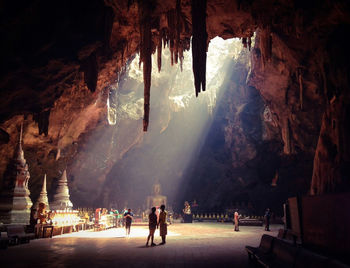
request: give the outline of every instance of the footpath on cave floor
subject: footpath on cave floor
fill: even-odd
[[[130,237],[125,237],[125,232],[123,228],[116,228],[98,232],[86,231],[56,236],[51,238],[33,240],[28,244],[23,244],[0,251],[0,261],[1,267],[214,267],[219,265],[223,267],[249,267],[247,254],[245,250],[245,245],[258,246],[262,235],[266,233],[276,236],[281,225],[271,225],[271,232],[266,232],[263,227],[241,226],[239,232],[234,232],[234,225],[227,223],[196,223],[188,224],[178,223],[168,226],[167,245],[159,245],[152,247],[145,247],[148,230],[146,226],[132,226]],[[159,244],[161,239],[156,231],[155,243]]]

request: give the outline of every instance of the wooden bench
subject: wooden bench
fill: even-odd
[[[246,251],[247,249],[249,259],[252,260],[264,267],[275,268],[275,267],[288,268],[311,268],[315,267],[320,268],[350,268],[350,267],[336,260],[333,260],[325,256],[323,256],[284,240],[277,238],[264,234],[261,239],[259,247],[254,247],[246,246]]]
[[[301,248],[298,252],[295,263],[295,268],[310,268],[314,267],[321,268],[327,268],[328,266],[329,259],[327,257],[319,255],[306,249]]]
[[[298,235],[294,233],[290,230],[279,229],[279,231],[277,237],[277,238],[282,239],[286,241],[288,241],[296,245],[297,244],[301,244],[301,242]]]
[[[275,239],[273,243],[272,251],[269,255],[257,253],[256,256],[258,261],[262,266],[267,267],[276,267],[293,268],[296,257],[297,252],[298,248],[294,246],[294,245],[287,242],[279,239]]]
[[[25,233],[24,226],[20,225],[16,226],[15,225],[13,226],[7,226],[7,232],[8,236],[10,239],[14,239],[16,244],[21,243],[29,243],[30,239],[34,239],[35,237],[34,233]]]
[[[255,259],[259,255],[267,255],[271,253],[274,239],[276,239],[274,237],[266,234],[264,234],[261,239],[259,247],[255,247],[247,246],[245,247],[248,254],[248,256],[250,260]]]
[[[5,232],[1,232],[0,241],[0,248],[2,249],[6,249],[10,243],[10,239],[7,237],[7,233]]]

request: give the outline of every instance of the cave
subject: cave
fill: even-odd
[[[28,262],[41,266],[70,266],[83,264],[101,267],[119,264],[126,266],[177,266],[211,267],[215,265],[245,267],[263,264],[265,259],[254,256],[248,260],[245,246],[258,246],[263,234],[272,237],[275,244],[288,243],[288,258],[271,252],[265,262],[275,267],[348,267],[350,247],[350,135],[349,52],[347,38],[350,33],[350,3],[346,0],[293,1],[279,0],[63,0],[54,2],[38,0],[1,3],[0,136],[0,228],[1,238],[18,224],[28,233],[37,232],[36,226],[54,225],[28,222],[44,193],[53,214],[75,211],[81,216],[87,214],[94,228],[80,232],[78,227],[63,229],[51,239],[46,239],[42,228],[41,238],[26,245],[18,245],[10,239],[8,248],[0,251],[5,267],[26,267]],[[153,190],[164,204],[173,222],[168,227],[168,243],[149,255],[136,250],[146,241],[148,233],[149,196]],[[96,231],[96,217],[106,210],[122,210],[133,208],[135,228],[128,237],[115,235],[122,227]],[[265,224],[271,213],[271,233],[261,227],[243,225],[253,223]],[[234,232],[233,224],[236,210],[240,217],[240,232]],[[191,224],[186,224],[186,203],[192,205]],[[128,254],[135,254],[135,263],[129,264]],[[20,203],[28,215],[14,208]],[[67,206],[62,210],[63,198]]]

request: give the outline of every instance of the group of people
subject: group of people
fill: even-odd
[[[147,238],[146,246],[148,247],[149,246],[149,242],[151,239],[151,246],[155,246],[154,240],[154,236],[155,230],[159,228],[160,230],[160,235],[163,241],[159,244],[163,246],[166,242],[167,228],[167,213],[165,210],[165,205],[161,205],[159,215],[157,215],[157,211],[156,207],[152,207],[151,209],[151,213],[149,215],[149,234]],[[127,212],[124,213],[125,224],[126,232],[126,237],[130,236],[130,231],[133,218],[133,212],[132,214],[130,207]]]
[[[269,208],[267,208],[264,215],[265,227],[265,231],[270,231],[270,223],[271,213]],[[234,222],[234,231],[239,231],[239,220],[240,216],[238,212],[238,210],[237,209],[234,213],[233,224]]]

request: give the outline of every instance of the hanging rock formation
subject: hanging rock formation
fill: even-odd
[[[198,93],[206,90],[206,60],[207,44],[207,40],[208,36],[206,28],[206,12],[207,0],[192,0],[191,4],[192,22],[192,35],[193,33],[192,42],[192,48],[193,68],[194,80],[196,96],[198,96]]]
[[[152,62],[151,56],[152,54],[152,32],[151,34],[152,10],[154,9],[155,1],[145,1],[141,0],[139,3],[139,12],[140,34],[141,38],[140,47],[140,60],[143,64],[144,93],[144,107],[143,130],[147,132],[149,121],[150,99],[151,80]]]

